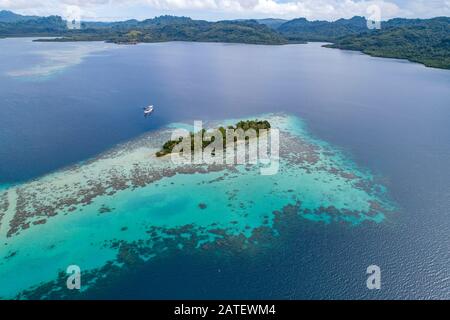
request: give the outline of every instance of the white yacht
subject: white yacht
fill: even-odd
[[[153,111],[154,110],[154,106],[152,105],[149,106],[145,108],[144,109],[144,116],[146,116],[146,117],[150,115]]]

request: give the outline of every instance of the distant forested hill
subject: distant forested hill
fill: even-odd
[[[358,35],[346,36],[335,40],[333,44],[327,47],[361,51],[372,56],[407,59],[411,61],[418,62],[431,67],[443,68],[450,69],[450,18],[443,17],[427,20],[416,20],[396,19],[390,21],[384,24],[381,30],[363,33]]]
[[[358,34],[367,31],[367,20],[363,17],[354,17],[350,19],[340,19],[334,22],[322,21],[309,21],[304,18],[295,19],[280,25],[277,30],[290,41],[296,42],[311,41],[320,41],[331,42],[340,37],[349,35]]]
[[[89,26],[85,29],[66,33],[62,38],[48,41],[72,41],[101,40],[121,44],[128,44],[146,42],[179,41],[225,42],[234,43],[265,44],[275,45],[288,43],[288,41],[280,34],[266,26],[260,24],[255,21],[229,21],[211,22],[194,20],[176,21],[161,21],[157,18],[137,23],[133,21],[109,26],[95,27]]]
[[[258,23],[263,24],[269,27],[274,29],[278,29],[281,25],[289,21],[287,20],[281,19],[267,18],[265,19],[260,19],[256,20]]]
[[[10,11],[5,10],[1,10],[0,13],[0,22],[9,23],[23,21],[37,19],[40,17],[34,16],[26,16],[20,15]]]
[[[182,41],[225,42],[274,45],[290,43],[304,43],[308,41],[320,41],[333,43],[327,47],[361,51],[374,56],[400,58],[422,63],[428,66],[450,69],[450,18],[446,17],[430,19],[406,19],[398,18],[383,22],[381,30],[368,30],[365,17],[354,17],[350,19],[340,19],[333,22],[325,21],[309,21],[303,18],[287,21],[279,19],[239,20],[212,22],[185,17],[163,16],[141,21],[131,20],[116,22],[82,22],[80,30],[68,30],[66,22],[59,16],[41,17],[25,17],[6,11],[0,11],[0,37],[29,36],[43,36],[58,37],[54,39],[45,39],[39,41],[104,41],[122,44],[133,44],[143,42]]]
[[[54,36],[61,35],[67,31],[67,26],[65,21],[61,17],[57,16],[51,16],[49,17],[41,17],[32,19],[24,20],[20,20],[13,22],[8,23],[6,22],[0,22],[0,37],[8,37],[35,36]]]
[[[277,30],[290,41],[324,41],[334,43],[326,47],[361,51],[372,56],[407,59],[411,61],[418,62],[431,67],[450,69],[450,18],[444,17],[429,19],[407,19],[397,18],[382,22],[380,30],[368,30],[367,21],[364,17],[355,17],[347,20],[341,19],[334,22],[320,21],[309,21],[305,19],[294,19],[279,26]]]
[[[185,17],[162,16],[142,21],[132,20],[120,22],[103,23],[99,22],[83,22],[81,30],[68,30],[65,22],[59,17],[48,17],[12,23],[0,23],[0,36],[55,36],[61,38],[55,39],[47,39],[42,41],[105,41],[122,44],[129,44],[143,42],[182,41],[227,42],[258,44],[284,44],[288,42],[284,37],[274,30],[253,20],[237,21],[227,21],[211,22],[200,20],[195,20]]]

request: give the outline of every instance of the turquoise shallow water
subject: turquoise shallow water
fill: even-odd
[[[182,168],[166,160],[153,157],[161,141],[170,134],[170,129],[148,134],[82,164],[62,170],[28,183],[16,186],[0,193],[0,206],[4,208],[0,236],[4,245],[0,266],[0,297],[11,297],[29,289],[22,297],[41,297],[63,298],[68,293],[64,290],[61,273],[71,264],[79,265],[83,271],[89,273],[90,284],[84,284],[83,291],[95,290],[99,279],[113,277],[110,273],[176,250],[205,250],[225,242],[243,251],[266,242],[267,235],[278,236],[279,230],[274,226],[293,210],[302,218],[318,223],[345,223],[356,227],[363,223],[382,223],[394,208],[387,200],[386,190],[375,182],[372,173],[359,168],[344,154],[330,145],[311,136],[300,119],[292,116],[267,114],[257,117],[268,119],[274,127],[281,131],[280,170],[273,176],[261,176],[259,166],[243,165],[193,172],[191,168]],[[219,123],[229,124],[237,120],[226,120]],[[180,124],[171,124],[169,128],[180,127]],[[85,194],[92,194],[88,201]],[[155,173],[163,174],[155,179]]]
[[[64,287],[65,277],[55,283],[47,283],[69,263],[82,263],[83,281],[95,280],[98,284],[81,297],[87,298],[272,299],[445,299],[450,297],[450,238],[450,201],[450,146],[448,142],[450,111],[450,72],[402,61],[370,57],[359,53],[322,48],[320,42],[301,45],[271,46],[176,42],[127,46],[93,45],[89,43],[37,43],[27,39],[2,39],[0,43],[0,56],[5,63],[0,65],[0,183],[20,183],[6,198],[0,195],[1,240],[5,239],[13,221],[11,237],[1,242],[0,295],[7,296],[41,282],[49,285],[28,293],[28,297],[42,297],[53,288]],[[148,230],[137,235],[122,229],[125,222],[131,224],[132,214],[125,213],[126,219],[115,224],[113,206],[94,210],[101,193],[107,204],[122,194],[120,180],[129,185],[150,184],[150,176],[169,167],[142,159],[153,154],[148,150],[161,146],[156,130],[168,124],[190,119],[208,120],[247,117],[275,111],[294,115],[305,120],[304,132],[313,145],[329,145],[335,154],[324,154],[327,159],[341,157],[335,166],[360,175],[368,184],[348,181],[340,185],[355,185],[364,198],[368,193],[380,201],[387,192],[395,203],[394,213],[370,214],[368,218],[378,217],[383,222],[359,221],[361,217],[346,211],[321,208],[326,214],[316,215],[287,195],[301,197],[300,193],[287,192],[273,183],[273,191],[292,205],[270,213],[285,200],[268,206],[265,227],[256,229],[250,238],[237,236],[229,237],[221,230],[200,230],[191,226],[176,229],[141,227]],[[382,268],[382,290],[375,292],[366,289],[366,267],[375,263]],[[290,178],[285,171],[284,177],[306,194],[306,187],[293,177],[303,177],[304,169],[297,167]],[[4,211],[5,199],[18,204],[23,219],[12,219],[12,210]],[[141,142],[142,150],[132,143],[114,147],[149,131],[154,132]],[[151,103],[158,107],[150,119],[142,117],[142,107]],[[132,162],[137,162],[142,182],[132,177]],[[199,204],[182,209],[196,219]],[[339,171],[323,171],[318,180],[339,175]],[[172,188],[185,199],[190,185],[185,189]],[[114,186],[117,191],[108,197],[104,185]],[[114,262],[89,275],[86,270],[96,270],[108,260]],[[84,160],[85,165],[61,169]],[[332,200],[346,199],[341,191]],[[329,224],[314,221],[328,216]],[[141,269],[142,259],[154,253]],[[232,200],[238,212],[242,212],[237,200]],[[68,297],[62,290],[54,298]],[[109,274],[102,283],[100,274]],[[215,204],[208,203],[205,213]],[[108,154],[95,156],[112,148]]]

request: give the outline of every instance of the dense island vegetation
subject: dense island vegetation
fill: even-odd
[[[307,19],[303,18],[294,19],[285,23],[280,25],[276,30],[279,32],[291,42],[321,41],[326,42],[332,42],[340,37],[358,34],[367,31],[367,20],[363,17],[354,17],[350,19],[340,19],[333,22],[325,21],[308,21]]]
[[[248,120],[244,121],[239,121],[235,126],[221,127],[215,129],[220,132],[223,140],[222,145],[225,150],[226,146],[226,133],[227,129],[230,130],[234,130],[241,129],[245,131],[252,129],[255,130],[257,136],[259,136],[259,130],[265,129],[266,130],[270,129],[271,127],[270,123],[266,120],[262,121],[258,120]],[[205,140],[204,137],[207,131],[206,129],[202,129],[202,130],[196,133],[190,132],[191,151],[195,150],[194,149],[194,142],[196,135],[202,142],[202,151],[208,146],[215,141],[215,137],[213,137],[209,140]],[[183,138],[180,138],[176,140],[170,140],[165,142],[161,150],[156,153],[156,157],[161,157],[172,153],[174,148],[179,144],[183,142]]]
[[[361,51],[374,56],[406,59],[434,67],[450,69],[450,18],[444,17],[429,19],[393,19],[383,22],[381,30],[368,30],[365,17],[354,17],[350,19],[340,19],[333,22],[325,21],[309,21],[304,18],[295,19],[288,21],[280,19],[238,20],[212,22],[185,17],[163,16],[141,21],[131,20],[116,22],[82,22],[80,30],[69,30],[65,21],[59,16],[42,17],[18,15],[8,11],[0,11],[0,38],[27,36],[44,36],[57,38],[36,40],[57,42],[72,41],[105,41],[120,44],[134,44],[145,42],[184,41],[220,42],[279,45],[289,43],[304,43],[308,41],[316,41],[331,42],[327,47]]]
[[[133,44],[147,42],[180,41],[219,42],[282,45],[288,42],[284,37],[274,30],[254,20],[212,22],[201,20],[195,20],[185,17],[162,16],[142,21],[132,20],[108,23],[94,22],[83,22],[78,30],[67,30],[67,23],[60,17],[55,16],[39,18],[30,17],[29,19],[15,21],[8,16],[8,22],[2,21],[0,14],[0,36],[10,37],[19,36],[47,36],[58,37],[54,39],[42,39],[37,41],[63,42],[68,41],[105,41],[120,44]]]
[[[29,16],[31,17],[21,16],[22,18],[12,16],[4,13],[6,11],[0,11],[0,37],[21,37],[28,36],[26,37],[41,36],[57,36],[62,35],[69,30],[67,30],[67,25],[63,19],[59,16],[37,17]]]
[[[450,69],[450,18],[436,18],[427,21],[421,20],[415,20],[415,24],[402,24],[401,21],[393,21],[390,26],[388,23],[385,28],[378,31],[351,36],[347,36],[335,40],[334,43],[327,47],[361,51],[372,56],[407,59],[414,62],[418,62],[431,67]],[[396,26],[392,25],[396,22],[400,24]]]
[[[75,41],[98,40],[121,44],[151,43],[154,42],[177,41],[214,42],[243,43],[254,44],[268,44],[273,45],[286,44],[288,41],[275,31],[254,21],[244,21],[240,22],[232,21],[209,22],[205,21],[196,21],[188,19],[189,21],[162,23],[144,22],[144,25],[139,25],[131,29],[123,28],[120,27],[114,30],[102,29],[87,29],[69,34],[61,38],[49,41]]]

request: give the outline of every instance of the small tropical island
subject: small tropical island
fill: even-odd
[[[242,129],[244,132],[248,130],[255,130],[257,138],[260,134],[260,130],[268,130],[272,127],[268,120],[246,120],[240,121],[232,127],[232,125],[225,127],[221,126],[215,130],[221,133],[219,134],[223,137],[222,145],[225,150],[226,144],[227,130],[234,131],[240,129]],[[191,142],[191,150],[194,150],[194,143],[195,137],[199,137],[202,142],[202,150],[203,150],[215,141],[215,137],[213,135],[210,140],[205,140],[204,137],[207,132],[206,128],[196,133],[192,132],[189,133],[189,137]],[[162,157],[171,154],[176,146],[183,142],[183,138],[181,137],[176,140],[169,140],[163,145],[161,150],[156,153],[156,157]],[[244,139],[248,140],[249,136]],[[237,137],[235,137],[236,142]]]
[[[308,223],[308,228],[326,228],[348,224],[348,229],[365,228],[366,224],[380,223],[392,216],[395,209],[389,202],[383,185],[378,185],[372,177],[372,173],[361,169],[338,149],[312,136],[302,128],[300,119],[292,116],[263,114],[259,116],[269,121],[254,122],[250,121],[240,122],[232,128],[268,128],[268,122],[284,136],[284,143],[280,145],[280,152],[291,156],[284,158],[283,170],[272,176],[262,177],[258,166],[246,166],[244,170],[237,170],[236,166],[207,166],[197,167],[149,157],[145,150],[159,148],[162,135],[171,135],[173,125],[158,132],[149,132],[138,138],[117,146],[107,152],[79,165],[65,168],[52,174],[0,191],[0,215],[4,211],[0,240],[6,244],[0,254],[0,277],[23,276],[21,281],[13,281],[0,287],[0,296],[6,299],[87,299],[91,297],[116,297],[111,292],[111,283],[126,281],[131,273],[141,269],[150,270],[157,265],[161,266],[178,256],[193,257],[196,253],[208,258],[221,254],[242,255],[268,249],[273,242],[283,240],[284,235],[297,234],[297,225]],[[82,272],[86,290],[67,290],[67,277],[65,266],[73,264],[79,257],[86,258],[88,268]],[[222,119],[210,123],[212,128],[235,123],[240,120]],[[44,261],[38,265],[43,272],[36,273],[36,261]],[[80,246],[80,239],[84,239],[87,244]],[[99,226],[106,226],[102,232],[98,232]],[[67,237],[69,227],[71,236]]]

